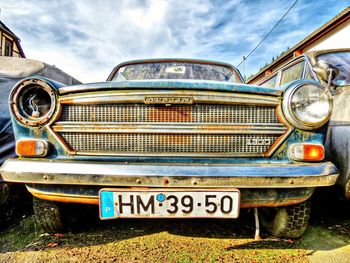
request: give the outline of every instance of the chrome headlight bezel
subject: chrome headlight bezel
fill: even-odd
[[[326,89],[321,85],[317,83],[313,82],[305,82],[301,83],[298,83],[288,88],[284,95],[282,105],[283,112],[288,122],[295,127],[299,129],[306,130],[313,130],[321,127],[326,124],[329,120],[331,114],[333,103],[332,96],[327,89]],[[317,88],[322,90],[323,93],[327,95],[328,99],[329,106],[326,116],[317,122],[308,122],[299,118],[294,112],[292,108],[292,99],[294,95],[298,90],[305,86],[313,86]]]
[[[39,79],[27,79],[17,84],[11,92],[9,97],[10,105],[10,109],[17,121],[26,126],[33,126],[31,127],[37,126],[44,125],[49,122],[49,121],[54,114],[56,109],[57,101],[57,96],[56,92],[50,84],[43,80]],[[50,103],[48,111],[42,116],[37,117],[28,115],[24,109],[23,96],[30,88],[35,86],[37,88],[38,88],[47,93],[49,100],[50,98]]]

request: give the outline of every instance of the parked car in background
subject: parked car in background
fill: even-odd
[[[301,79],[308,79],[316,81],[324,86],[328,86],[329,91],[333,96],[333,108],[328,127],[326,143],[326,158],[336,164],[340,171],[340,175],[337,181],[337,185],[341,188],[341,195],[350,200],[350,49],[334,49],[332,50],[324,50],[306,53],[301,56],[296,58],[280,68],[275,70],[272,74],[258,83],[258,85],[266,87],[276,88],[289,82]]]
[[[51,66],[39,61],[21,58],[7,57],[0,56],[0,166],[7,158],[12,158],[16,156],[15,149],[15,139],[9,110],[8,99],[12,87],[18,82],[24,78],[35,75],[57,80],[58,80],[69,85],[81,83],[52,65]],[[28,192],[17,185],[5,183],[0,173],[0,228],[6,221],[10,221],[15,207],[25,202],[25,200],[20,199],[22,194]]]
[[[13,126],[15,131],[17,153],[20,157],[7,160],[0,169],[5,181],[25,184],[34,197],[34,211],[37,222],[48,232],[58,232],[64,230],[66,213],[63,203],[71,203],[99,205],[101,220],[120,218],[238,218],[240,209],[258,207],[266,229],[274,236],[290,238],[299,237],[306,229],[310,213],[310,198],[316,187],[331,186],[337,181],[338,170],[332,163],[324,160],[324,142],[332,104],[331,93],[315,80],[299,80],[275,89],[244,84],[239,71],[229,64],[209,61],[181,59],[159,59],[126,62],[119,65],[112,71],[106,82],[69,86],[41,77],[26,78],[15,85],[9,98]]]

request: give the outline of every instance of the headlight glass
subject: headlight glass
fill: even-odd
[[[46,123],[50,118],[53,114],[55,109],[56,99],[55,93],[51,86],[42,80],[30,79],[31,80],[26,80],[15,87],[13,91],[10,98],[11,102],[11,108],[17,120],[26,125],[34,126]]]
[[[303,129],[312,129],[320,127],[328,121],[331,112],[332,104],[332,100],[331,96],[327,90],[320,86],[313,84],[305,84],[290,90],[292,91],[287,91],[287,116],[290,122],[297,127]]]

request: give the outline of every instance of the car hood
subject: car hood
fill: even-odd
[[[116,89],[120,90],[141,89],[174,89],[197,90],[223,91],[228,92],[247,93],[268,95],[275,96],[279,96],[282,94],[282,90],[278,90],[276,89],[238,83],[216,81],[198,80],[134,80],[132,81],[113,81],[93,83],[69,86],[63,86],[57,89],[61,95],[72,93],[88,92],[93,91],[111,90]]]

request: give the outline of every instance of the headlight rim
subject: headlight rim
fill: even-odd
[[[23,80],[17,84],[13,89],[10,94],[10,109],[13,115],[18,122],[23,125],[29,127],[42,126],[46,124],[50,121],[57,109],[57,92],[49,83],[44,80],[39,79],[35,78],[30,78],[32,79],[27,79]],[[38,86],[46,92],[49,96],[51,100],[50,110],[44,116],[37,118],[28,118],[28,116],[24,116],[21,112],[25,111],[21,107],[18,102],[20,96],[25,88],[32,85]]]
[[[333,104],[333,100],[332,96],[328,90],[323,87],[320,83],[316,83],[312,81],[306,81],[308,82],[297,83],[288,88],[285,93],[283,99],[282,106],[284,114],[288,122],[293,126],[299,129],[304,130],[314,130],[319,128],[326,124],[329,120],[331,115]],[[329,105],[329,109],[327,113],[327,117],[320,121],[315,123],[312,123],[304,122],[297,117],[293,112],[291,108],[291,100],[295,92],[300,88],[306,85],[312,85],[320,89],[327,94],[328,98]]]

